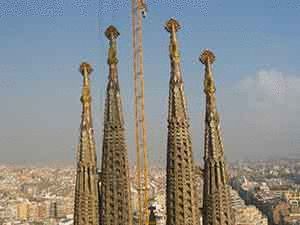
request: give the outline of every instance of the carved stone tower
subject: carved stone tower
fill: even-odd
[[[77,157],[77,168],[75,192],[74,224],[75,225],[99,225],[99,207],[98,184],[97,164],[94,138],[92,122],[91,101],[89,77],[92,71],[92,69],[90,65],[86,63],[82,63],[80,67],[80,71],[83,76],[83,84],[81,100],[82,104],[82,111],[80,133],[80,140],[78,152]]]
[[[179,22],[171,18],[166,24],[166,29],[170,34],[170,43],[169,47],[171,64],[171,74],[169,86],[169,99],[168,122],[167,164],[167,188],[166,192],[167,224],[170,225],[198,225],[200,222],[199,210],[194,175],[194,168],[192,148],[189,126],[189,121],[187,113],[186,104],[183,85],[183,81],[180,63],[179,47],[177,42],[176,33],[180,28]]]
[[[220,129],[220,121],[216,106],[216,94],[215,96],[216,89],[212,72],[212,65],[215,60],[214,54],[210,50],[205,50],[200,57],[200,60],[205,66],[204,91],[206,95],[206,104],[205,127],[204,154],[204,180],[203,203],[203,225],[233,225],[232,217],[232,213],[229,190],[227,184],[227,172],[224,157],[224,152]]]
[[[108,55],[109,74],[106,95],[104,122],[104,132],[103,139],[102,162],[101,181],[100,198],[100,225],[132,225],[131,210],[131,204],[129,178],[129,171],[127,149],[125,141],[123,112],[122,108],[118,76],[117,63],[118,65],[116,40],[119,35],[119,33],[115,27],[111,26],[106,29],[105,35],[109,39],[110,45]]]

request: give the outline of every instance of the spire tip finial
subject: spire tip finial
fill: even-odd
[[[112,25],[111,25],[106,29],[105,34],[106,36],[109,40],[110,45],[108,55],[108,59],[107,63],[110,65],[117,64],[118,62],[117,54],[116,39],[120,34],[117,29],[117,28]]]
[[[93,70],[91,66],[91,65],[86,62],[82,62],[80,66],[80,70],[79,68],[81,74],[84,75],[84,71],[87,71],[88,76]]]
[[[174,18],[169,19],[166,23],[165,28],[168,32],[172,33],[172,31],[174,28],[176,33],[181,27],[181,26],[178,21]]]
[[[112,25],[111,25],[106,29],[105,34],[106,36],[109,40],[116,39],[120,34],[116,27]]]
[[[211,50],[207,49],[205,49],[202,53],[200,57],[199,56],[199,60],[200,60],[202,64],[208,64],[206,63],[213,64],[215,60],[215,58],[216,58],[214,54]]]

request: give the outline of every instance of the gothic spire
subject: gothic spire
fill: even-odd
[[[90,65],[86,63],[82,63],[80,67],[80,71],[83,77],[83,83],[81,100],[82,104],[82,111],[80,131],[80,140],[78,152],[76,181],[75,192],[74,225],[84,225],[88,224],[93,225],[99,225],[99,211],[98,184],[97,165],[94,136],[93,131],[91,106],[90,83],[89,77],[92,71],[92,69]]]
[[[216,106],[216,94],[215,96],[216,89],[212,71],[212,65],[215,60],[215,56],[210,50],[205,50],[200,57],[200,60],[205,67],[204,90],[206,97],[205,131],[204,150],[204,181],[203,204],[203,225],[233,225],[230,197],[227,181],[227,172],[224,157],[223,143],[222,142],[220,128],[220,121]]]
[[[118,62],[117,53],[117,47],[116,40],[119,35],[119,33],[114,26],[111,26],[106,29],[105,35],[109,40],[109,45],[108,58],[107,62],[109,67],[109,71],[108,82],[106,92],[106,97],[104,117],[104,128],[102,156],[102,163],[100,197],[100,225],[116,225],[120,224],[125,225],[131,225],[132,223],[131,213],[129,175],[127,148],[125,140],[125,132],[120,92],[117,66]]]
[[[179,46],[177,40],[176,33],[180,28],[179,23],[174,19],[170,19],[166,24],[166,29],[170,34],[170,43],[169,48],[171,64],[171,73],[169,87],[169,100],[168,123],[167,163],[167,187],[166,189],[167,225],[198,225],[200,221],[198,202],[196,191],[194,175],[194,168],[191,138],[189,128],[189,123],[187,113],[180,62]]]

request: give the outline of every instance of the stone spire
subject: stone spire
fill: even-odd
[[[200,57],[200,60],[205,66],[204,91],[206,95],[206,104],[205,127],[204,154],[204,180],[203,203],[203,225],[232,225],[233,223],[229,189],[227,185],[227,172],[224,157],[224,153],[220,129],[220,121],[216,106],[216,94],[215,96],[216,89],[212,71],[212,65],[215,60],[214,54],[210,50],[205,50]]]
[[[92,71],[92,69],[90,65],[86,63],[82,63],[80,67],[80,71],[83,76],[83,84],[81,100],[82,104],[82,111],[80,133],[80,140],[77,158],[77,172],[76,176],[75,197],[74,220],[74,225],[99,225],[99,206],[98,185],[97,164],[95,146],[94,136],[93,132],[91,106],[90,84],[89,77]]]
[[[183,85],[183,81],[180,63],[180,58],[179,47],[177,42],[176,33],[180,28],[179,23],[174,19],[170,19],[166,24],[166,29],[170,34],[170,43],[169,47],[171,64],[171,74],[169,86],[169,99],[168,122],[167,164],[167,180],[166,197],[167,219],[166,225],[198,225],[200,221],[199,209],[194,176],[194,168],[192,148],[189,126],[189,120],[187,114],[186,104]]]
[[[111,26],[106,29],[105,35],[109,40],[110,45],[108,55],[109,74],[106,92],[106,96],[104,120],[104,133],[103,138],[102,161],[101,183],[100,194],[100,225],[131,225],[132,223],[131,213],[129,175],[129,171],[127,149],[125,141],[125,132],[123,115],[119,85],[117,65],[118,64],[116,40],[119,35],[119,33],[115,27]]]

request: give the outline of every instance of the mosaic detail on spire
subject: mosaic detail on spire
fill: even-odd
[[[90,83],[89,77],[92,71],[92,69],[90,65],[86,63],[82,63],[80,67],[80,71],[83,77],[83,84],[81,100],[82,106],[82,111],[80,131],[80,141],[78,150],[77,161],[77,167],[75,191],[74,221],[74,225],[99,225],[99,206],[98,185],[97,162],[96,156],[95,143],[93,131],[91,106]]]
[[[107,83],[104,119],[104,133],[103,138],[102,161],[100,197],[100,225],[132,225],[131,210],[131,204],[129,178],[129,170],[127,148],[125,138],[125,131],[121,98],[118,76],[118,71],[117,66],[118,62],[117,55],[117,45],[116,40],[119,35],[119,33],[114,26],[109,26],[106,31],[105,34],[109,41],[108,62],[109,68],[108,85]]]
[[[215,56],[210,50],[205,50],[200,57],[200,60],[205,67],[204,90],[206,97],[205,131],[204,150],[204,180],[203,203],[203,225],[233,225],[231,203],[229,190],[227,182],[227,172],[224,157],[224,151],[220,129],[220,121],[216,106],[216,94],[215,96],[216,89],[212,71],[212,65],[215,60]]]
[[[170,19],[166,24],[166,29],[170,34],[170,46],[169,46],[171,65],[171,74],[169,86],[169,99],[168,122],[167,164],[167,186],[166,190],[167,194],[166,198],[167,216],[167,225],[199,225],[200,221],[199,209],[194,176],[194,166],[191,139],[184,92],[182,75],[180,63],[180,59],[179,46],[177,40],[176,33],[180,28],[179,23],[174,19]]]

